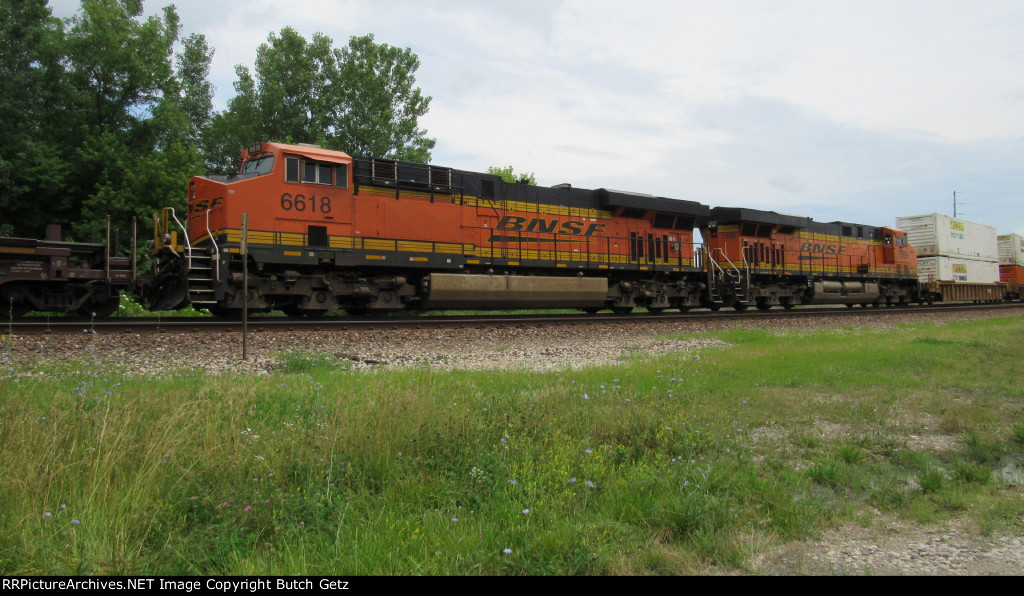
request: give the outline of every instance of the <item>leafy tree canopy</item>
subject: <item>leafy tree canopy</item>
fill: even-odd
[[[513,166],[501,167],[492,166],[488,168],[487,173],[500,176],[506,183],[523,183],[536,186],[537,182],[534,173],[524,174],[526,173],[515,173]]]
[[[195,79],[205,78],[211,55],[201,35],[188,38],[175,68],[173,48],[178,41],[181,26],[173,5],[163,9],[162,16],[143,19],[141,0],[83,0],[78,14],[64,22],[53,17],[44,0],[5,0],[0,3],[0,25],[5,43],[0,44],[0,66],[5,82],[0,98],[0,129],[12,133],[0,145],[0,208],[8,233],[39,238],[47,223],[60,223],[78,239],[87,238],[91,229],[102,228],[108,215],[122,232],[128,232],[132,216],[147,219],[152,211],[166,205],[183,207],[186,180],[205,169],[197,145],[201,127],[209,120],[211,90]]]
[[[108,215],[126,239],[133,215],[145,223],[153,212],[167,205],[183,210],[189,177],[211,171],[236,171],[241,147],[262,140],[316,143],[358,155],[428,162],[435,143],[417,123],[431,102],[414,84],[420,60],[410,51],[375,42],[372,35],[351,38],[347,46],[336,48],[329,37],[318,33],[308,40],[288,26],[259,46],[254,67],[236,66],[235,94],[224,112],[214,113],[209,75],[213,52],[203,35],[182,36],[180,21],[173,5],[166,6],[159,16],[143,17],[143,0],[82,0],[80,10],[72,19],[55,19],[45,0],[0,0],[0,235],[41,237],[48,223],[62,223],[70,239],[88,239],[91,229],[102,229]]]
[[[216,167],[222,171],[235,171],[241,147],[257,140],[316,143],[331,149],[341,150],[357,155],[427,162],[435,144],[418,125],[418,119],[427,112],[430,100],[415,85],[415,74],[420,62],[411,51],[376,43],[372,35],[351,38],[347,46],[336,49],[330,37],[317,32],[309,41],[292,28],[286,27],[259,46],[254,71],[243,65],[236,66],[235,97],[231,99],[225,112],[216,115],[213,121],[209,152]]]

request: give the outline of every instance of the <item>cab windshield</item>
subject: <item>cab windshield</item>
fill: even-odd
[[[261,175],[270,173],[272,171],[274,160],[274,155],[247,160],[242,166],[241,174]]]

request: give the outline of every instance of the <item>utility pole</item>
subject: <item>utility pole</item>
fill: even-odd
[[[957,191],[953,190],[953,217],[956,218],[957,216]]]

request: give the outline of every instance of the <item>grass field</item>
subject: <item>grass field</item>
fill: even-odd
[[[1024,531],[1024,504],[1020,492],[1024,463],[1024,385],[1020,382],[1024,316],[939,325],[922,324],[885,330],[848,328],[813,331],[733,331],[714,334],[728,346],[655,358],[641,355],[619,366],[557,372],[440,372],[428,370],[353,372],[333,357],[298,353],[280,355],[283,366],[267,377],[207,376],[186,371],[147,378],[106,368],[86,349],[79,360],[35,371],[0,351],[0,574],[387,574],[687,574],[745,571],[752,554],[855,519],[870,524],[872,510],[925,524],[963,516],[980,535]]]

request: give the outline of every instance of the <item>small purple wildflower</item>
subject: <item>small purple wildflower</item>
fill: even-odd
[[[48,511],[44,513],[44,517],[46,518],[50,518],[52,517],[52,513]]]
[[[78,525],[80,524],[80,520],[76,519],[74,519],[70,522],[74,525]]]
[[[530,509],[524,509],[523,512],[524,515],[526,515],[530,514]]]
[[[504,555],[505,554],[512,554],[512,549],[508,548],[507,548],[503,550]]]
[[[252,508],[251,506],[246,506],[243,510],[244,514],[245,513],[251,512]]]

